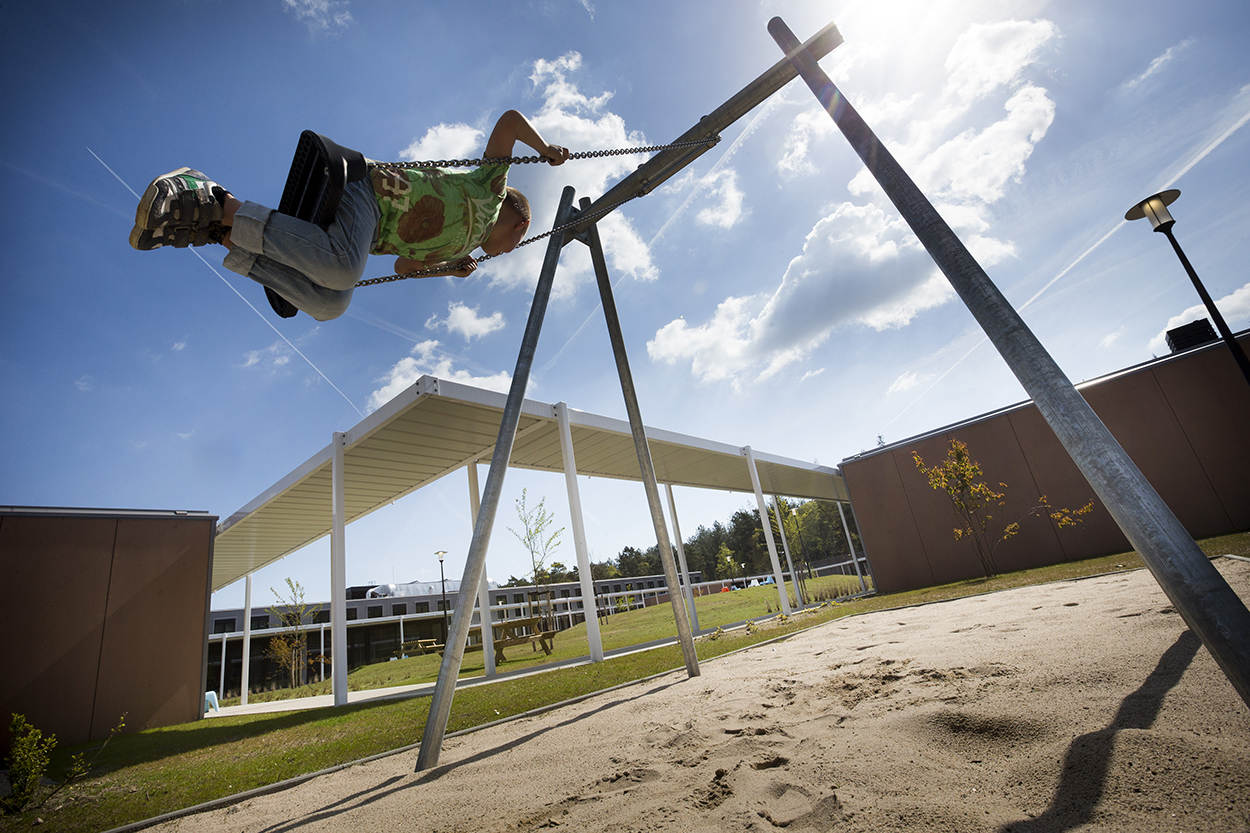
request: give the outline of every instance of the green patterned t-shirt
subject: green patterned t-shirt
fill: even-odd
[[[451,173],[438,169],[395,169],[376,167],[370,171],[370,179],[381,216],[372,254],[395,255],[414,260],[445,263],[456,260],[471,252],[484,242],[497,219],[505,196],[508,164],[483,166],[466,173]]]

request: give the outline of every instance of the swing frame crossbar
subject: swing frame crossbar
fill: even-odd
[[[688,677],[699,676],[697,656],[660,501],[658,487],[596,223],[622,203],[650,192],[697,159],[714,143],[697,140],[710,140],[799,75],[789,60],[784,58],[679,137],[674,143],[696,141],[697,145],[662,150],[594,202],[585,197],[578,208],[574,207],[575,190],[569,185],[563,189],[521,344],[479,508],[442,661],[420,745],[415,771],[420,772],[437,766],[473,614],[474,596],[485,573],[485,557],[501,496],[503,483],[517,433],[527,385],[561,250],[575,238],[589,247],[650,511]],[[819,59],[843,42],[835,25],[829,24],[800,47]]]

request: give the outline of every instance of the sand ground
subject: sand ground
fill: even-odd
[[[704,663],[697,679],[680,672],[445,742],[438,768],[415,775],[415,752],[399,754],[317,778],[287,790],[162,825],[159,831],[306,831],[772,831],[1250,831],[1250,713],[1198,640],[1187,630],[1149,573],[1140,570],[832,621],[787,640]],[[1222,558],[1215,563],[1243,599],[1250,599],[1250,563]]]

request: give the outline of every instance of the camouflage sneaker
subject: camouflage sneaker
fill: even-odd
[[[224,213],[225,199],[228,192],[199,171],[183,167],[156,178],[149,184],[141,198],[136,211],[135,225],[130,235],[130,244],[138,250],[148,250],[167,245],[178,247],[197,246],[220,241],[227,230],[220,222]]]

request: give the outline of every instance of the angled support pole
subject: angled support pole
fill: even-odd
[[[947,278],[1033,401],[1051,429],[1190,628],[1199,637],[1246,704],[1250,707],[1250,611],[1194,542],[1192,537],[941,216],[796,38],[779,16],[769,21],[768,30]]]
[[[588,649],[593,662],[602,662],[604,658],[594,585],[587,544],[577,478],[576,462],[567,404],[562,402],[555,405],[554,411],[557,419],[562,455],[578,571],[583,613],[587,631]]]
[[[808,602],[803,580],[799,572],[795,569],[793,560],[788,545],[787,537],[784,526],[780,496],[773,494],[773,515],[776,519],[781,540],[782,548],[790,575],[796,591],[797,601],[800,607],[806,606]]]
[[[855,572],[861,585],[861,592],[867,592],[867,586],[859,564],[859,559],[850,532],[849,527],[841,501],[836,501],[842,525]]]
[[[461,666],[472,616],[474,595],[477,591],[484,571],[485,559],[519,422],[526,389],[561,250],[567,241],[566,234],[555,234],[549,240],[505,406],[480,506],[475,519],[474,530],[459,591],[459,595],[445,644],[443,658],[423,733],[416,768],[418,772],[437,765]],[[573,210],[574,189],[567,185],[563,190],[553,228],[568,222]]]
[[[592,224],[583,229],[590,251],[610,339],[616,363],[647,500],[657,539],[657,543],[688,676],[699,676],[700,672],[688,617],[660,501],[657,481],[633,382],[605,259],[596,226]],[[581,205],[583,212],[591,205],[590,199],[583,199]]]
[[[479,620],[481,629],[485,676],[490,677],[496,675],[496,660],[493,642],[493,628],[491,620],[489,587],[486,570],[483,568],[478,591]],[[466,467],[470,497],[471,523],[475,524],[480,510],[480,489],[478,480],[477,461],[473,460]]]
[[[683,538],[680,529],[673,491],[670,483],[665,484],[668,502],[673,522],[673,531],[685,596],[689,609],[693,632],[698,633],[700,629],[695,602],[693,589],[691,584],[688,566],[684,550]]]
[[[764,497],[753,451],[749,445],[740,450],[747,460],[749,474],[756,499],[760,519],[762,524],[773,573],[779,596],[779,601],[782,612],[788,616],[792,614],[785,582],[772,532],[768,509]]]

